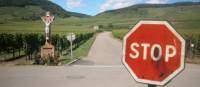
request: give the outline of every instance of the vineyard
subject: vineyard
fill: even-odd
[[[13,34],[5,33],[1,33],[0,36],[0,61],[7,61],[14,60],[23,56],[26,56],[26,59],[29,60],[36,60],[36,63],[40,55],[40,49],[43,44],[44,46],[45,41],[44,36],[43,34],[33,33],[28,33],[24,34],[20,33]],[[51,42],[55,47],[55,52],[57,53],[57,57],[61,56],[65,54],[65,55],[69,53],[68,49],[69,49],[70,44],[65,35],[54,34],[53,36],[52,34]],[[89,33],[81,34],[77,34],[76,37],[75,41],[73,43],[73,49],[75,49],[77,48],[88,40],[92,37],[93,37],[94,33],[95,32],[91,32]]]

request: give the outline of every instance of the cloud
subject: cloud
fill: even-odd
[[[168,2],[168,0],[148,0],[144,3],[153,4],[163,4]]]
[[[72,8],[81,7],[82,5],[82,0],[66,0],[66,3],[68,8]]]
[[[107,0],[105,3],[100,6],[100,12],[103,12],[107,10],[117,9],[127,7],[132,5],[136,3],[134,2],[137,0]]]

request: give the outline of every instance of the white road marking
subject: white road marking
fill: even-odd
[[[85,68],[123,68],[125,66],[121,65],[72,65],[72,67],[76,67]]]

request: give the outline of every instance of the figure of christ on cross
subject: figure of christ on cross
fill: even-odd
[[[51,17],[50,12],[46,12],[46,16],[41,17],[41,18],[45,24],[45,38],[47,42],[50,38],[50,35],[51,31],[50,26],[54,19],[54,16],[52,16]]]

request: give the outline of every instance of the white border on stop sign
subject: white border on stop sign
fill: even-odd
[[[174,29],[167,21],[141,21],[135,25],[125,36],[123,39],[123,56],[122,61],[125,66],[133,77],[137,82],[149,84],[160,85],[165,85],[183,70],[185,66],[185,41]],[[165,79],[162,82],[158,81],[153,81],[149,80],[139,79],[131,69],[127,63],[126,64],[125,57],[125,51],[126,47],[125,49],[126,40],[128,37],[129,36],[138,29],[138,27],[142,24],[162,24],[166,25],[169,30],[180,40],[182,44],[181,49],[182,47],[181,52],[181,61],[180,65],[181,64],[179,68]]]

